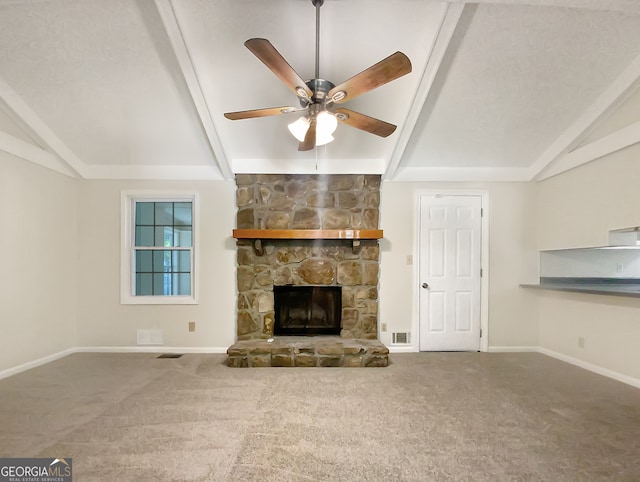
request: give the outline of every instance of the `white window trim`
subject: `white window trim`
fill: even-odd
[[[199,199],[197,193],[181,191],[129,190],[122,190],[121,195],[121,243],[120,294],[121,304],[171,305],[198,304],[199,276],[199,226]],[[192,230],[193,254],[191,295],[185,296],[137,296],[133,294],[133,277],[135,273],[133,257],[133,201],[177,201],[192,202],[193,212]]]

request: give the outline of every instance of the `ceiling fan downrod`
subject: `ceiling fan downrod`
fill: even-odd
[[[312,4],[316,9],[316,36],[315,69],[315,79],[319,79],[319,46],[320,16],[320,8],[323,4],[325,0],[311,0]]]

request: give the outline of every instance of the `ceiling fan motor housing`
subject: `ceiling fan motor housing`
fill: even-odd
[[[311,90],[313,92],[313,96],[311,98],[311,104],[324,104],[326,101],[328,92],[336,86],[332,82],[322,79],[312,79],[306,82],[306,84]]]

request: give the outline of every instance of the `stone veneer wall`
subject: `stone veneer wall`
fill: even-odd
[[[261,257],[255,253],[252,240],[237,240],[237,332],[238,340],[273,337],[274,315],[273,285],[309,286],[313,285],[342,286],[342,337],[351,338],[377,339],[379,249],[378,240],[362,240],[360,248],[354,251],[350,240],[263,240],[264,253]],[[237,227],[249,229],[378,229],[381,176],[377,175],[237,175]]]

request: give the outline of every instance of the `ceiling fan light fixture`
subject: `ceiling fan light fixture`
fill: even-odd
[[[326,111],[322,111],[316,115],[316,146],[321,146],[333,141],[335,139],[332,135],[335,131],[337,129],[338,121],[334,115]],[[308,117],[301,117],[294,122],[288,125],[289,130],[294,137],[300,142],[304,141],[308,128],[309,130],[310,121]]]

